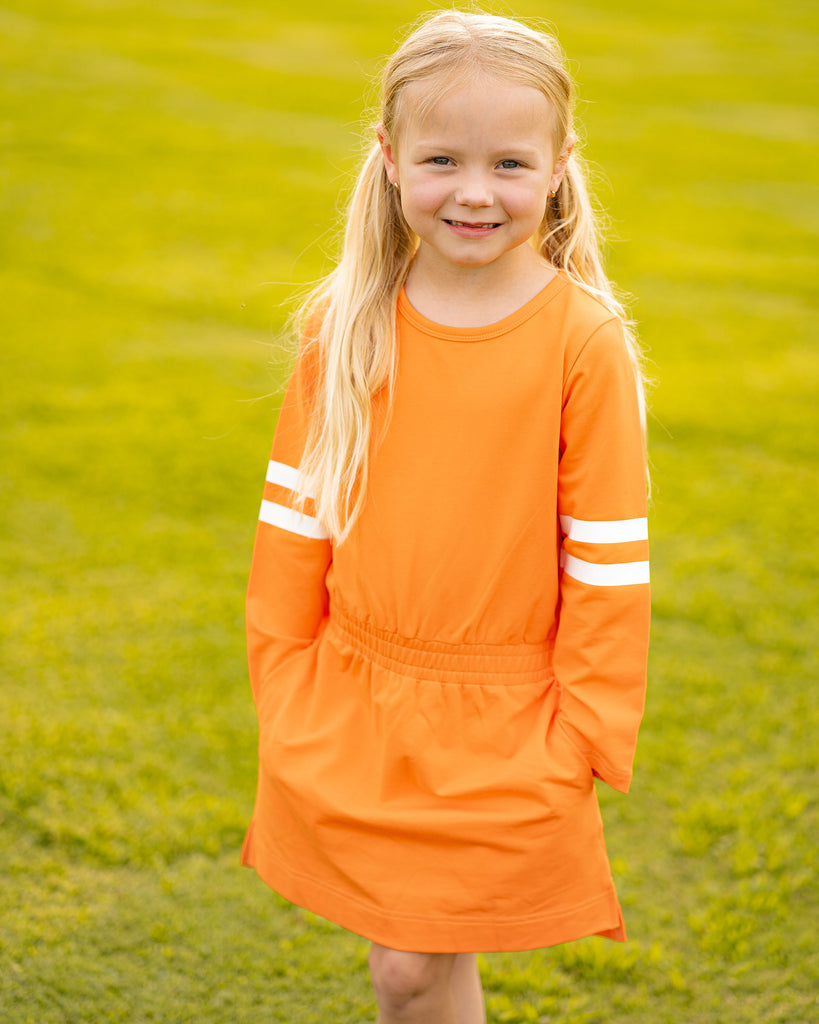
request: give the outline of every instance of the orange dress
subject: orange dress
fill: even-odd
[[[399,367],[391,418],[378,398],[367,504],[347,541],[335,548],[310,510],[295,509],[312,378],[307,359],[298,361],[280,413],[258,526],[247,599],[249,665],[260,726],[258,797],[241,858],[283,897],[385,946],[427,953],[533,949],[593,934],[624,940],[624,926],[607,859],[593,775],[626,792],[644,699],[649,602],[643,445],[632,373],[618,320],[561,273],[524,307],[498,323],[480,328],[444,327],[423,318],[401,294],[398,307]]]

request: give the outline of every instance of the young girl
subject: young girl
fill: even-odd
[[[532,949],[596,934],[623,941],[624,927],[606,856],[593,775],[626,792],[643,705],[649,612],[642,390],[633,337],[600,265],[594,222],[574,145],[570,80],[554,39],[506,18],[446,11],[430,18],[401,45],[385,69],[380,124],[350,202],[342,260],[306,303],[302,345],[281,412],[262,504],[247,599],[249,661],[260,726],[260,767],[256,807],[242,856],[281,895],[372,940],[371,971],[381,1023],[473,1024],[485,1020],[475,952]]]

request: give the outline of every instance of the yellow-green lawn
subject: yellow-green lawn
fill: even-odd
[[[156,2],[0,0],[0,379],[3,388],[0,493],[0,1020],[11,1023],[338,1024],[373,1020],[364,942],[280,901],[237,861],[254,794],[256,732],[243,652],[243,588],[286,354],[272,348],[295,291],[330,266],[339,205],[359,150],[358,128],[369,80],[403,24],[429,8],[417,2]],[[540,953],[483,957],[490,1021],[574,1024],[809,1024],[817,1019],[817,507],[817,137],[817,13],[810,2],[524,2],[514,10],[554,21],[573,63],[599,196],[612,215],[611,275],[631,293],[655,384],[651,425],[654,625],[649,698],[631,795],[601,790],[609,847],[632,941],[623,946],[592,939]]]

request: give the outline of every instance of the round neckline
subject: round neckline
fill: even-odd
[[[443,339],[464,342],[482,341],[497,337],[510,332],[530,318],[557,295],[568,283],[564,271],[559,268],[554,277],[538,292],[519,308],[502,319],[486,325],[469,327],[460,327],[440,324],[425,317],[414,307],[408,298],[404,286],[400,291],[398,301],[398,312],[416,328],[429,335]]]

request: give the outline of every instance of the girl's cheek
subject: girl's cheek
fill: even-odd
[[[523,189],[508,196],[508,210],[513,211],[518,211],[522,214],[527,214],[536,209],[545,212],[548,195],[548,189],[534,186]]]
[[[446,186],[440,181],[434,182],[421,182],[414,185],[411,196],[411,202],[414,207],[421,210],[435,210],[446,197],[448,193]]]

